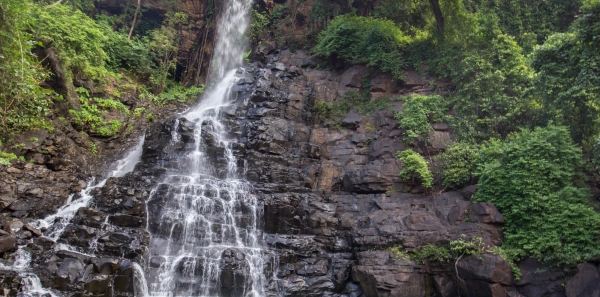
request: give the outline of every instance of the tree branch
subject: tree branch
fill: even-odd
[[[139,13],[141,6],[141,0],[138,0],[137,2],[137,6],[135,11],[134,16],[130,30],[128,36],[128,40],[130,40],[132,36],[136,21],[137,21],[137,17]],[[63,0],[59,0],[61,1]]]
[[[54,3],[47,6],[45,7],[52,7],[57,5],[61,3],[63,0],[58,0],[58,1]]]

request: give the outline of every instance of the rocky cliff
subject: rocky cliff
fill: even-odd
[[[224,115],[235,144],[232,148],[238,160],[240,171],[251,182],[263,208],[264,244],[274,255],[266,261],[270,278],[269,295],[292,296],[412,297],[439,296],[527,296],[600,296],[598,263],[584,263],[570,280],[562,273],[531,259],[518,263],[523,275],[519,281],[514,279],[510,265],[500,255],[488,254],[448,262],[416,261],[395,255],[389,247],[412,251],[431,244],[440,245],[461,238],[481,237],[485,245],[496,246],[502,242],[503,217],[491,203],[473,203],[469,200],[477,189],[473,186],[458,191],[427,193],[397,175],[402,166],[395,153],[415,145],[401,142],[402,131],[390,110],[376,110],[369,114],[360,114],[353,110],[340,119],[341,125],[315,124],[313,109],[314,101],[333,102],[341,99],[346,92],[360,88],[368,68],[355,66],[340,72],[317,70],[315,60],[302,52],[277,51],[264,44],[257,52],[261,60],[239,70],[240,79],[234,87],[234,104]],[[135,262],[149,269],[160,267],[160,260],[149,256],[149,213],[159,211],[162,204],[161,187],[157,187],[162,175],[178,156],[190,150],[194,139],[193,123],[175,118],[148,128],[141,161],[134,171],[123,177],[109,179],[105,186],[91,190],[92,203],[81,208],[56,242],[44,236],[43,231],[25,223],[53,212],[69,193],[85,188],[84,176],[62,175],[60,168],[77,172],[58,156],[74,154],[70,151],[54,152],[53,146],[66,140],[59,137],[44,139],[40,148],[49,152],[37,158],[43,161],[3,168],[3,230],[0,236],[0,248],[9,262],[17,244],[32,254],[32,272],[40,277],[42,285],[68,296],[135,296],[139,275]],[[403,82],[395,82],[382,73],[371,76],[369,89],[373,98],[414,93],[428,94],[445,92],[449,86],[442,80],[434,88],[417,71],[408,71]],[[244,257],[230,250],[223,258],[222,281],[227,296],[236,294],[237,281],[245,282],[244,267],[238,263]],[[23,276],[4,269],[0,274],[5,296],[16,296],[24,287]],[[429,147],[417,146],[417,150],[440,151],[452,136],[446,125],[436,124]],[[225,164],[222,147],[203,134],[212,165]],[[60,244],[67,244],[78,252],[55,249]],[[402,109],[401,103],[393,100],[391,109]],[[179,285],[197,281],[180,278]],[[155,199],[148,202],[152,189]]]

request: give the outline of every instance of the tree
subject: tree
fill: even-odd
[[[571,134],[576,142],[584,145],[585,150],[589,150],[600,134],[600,1],[589,0],[582,8],[582,13],[569,32],[555,34],[549,37],[545,43],[534,51],[531,64],[537,73],[533,81],[536,93],[541,98],[547,112],[544,119],[569,126]]]
[[[529,125],[535,104],[527,94],[528,89],[533,72],[527,64],[521,48],[512,37],[502,33],[497,24],[497,19],[494,15],[480,16],[480,23],[469,34],[457,40],[448,38],[436,54],[436,58],[431,61],[434,70],[439,74],[451,78],[457,89],[450,98],[454,104],[456,114],[451,123],[461,139],[476,142],[494,137],[502,137],[524,125]]]

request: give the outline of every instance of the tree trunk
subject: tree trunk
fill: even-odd
[[[135,11],[134,16],[132,23],[131,28],[128,35],[128,39],[131,39],[131,35],[132,36],[136,21],[137,21],[137,17],[139,13],[141,6],[141,0],[138,0],[137,2],[137,6]]]
[[[444,21],[442,13],[440,7],[439,0],[429,0],[432,9],[436,22],[438,30],[442,37],[443,37],[444,33]]]

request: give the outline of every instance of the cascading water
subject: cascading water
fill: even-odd
[[[108,178],[113,177],[119,177],[131,172],[139,161],[142,153],[144,138],[142,138],[133,150],[128,153],[125,157],[117,162],[107,177],[96,184],[94,179],[90,182],[91,186],[81,191],[78,199],[73,200],[73,195],[70,195],[65,203],[56,213],[31,224],[35,227],[40,228],[44,227],[48,229],[44,235],[56,241],[60,237],[71,220],[75,215],[79,208],[87,206],[93,198],[92,193],[93,190],[104,186]],[[29,272],[32,258],[30,253],[21,246],[12,255],[13,261],[8,265],[0,264],[0,268],[4,270],[11,270],[19,273],[21,280],[21,292],[17,295],[20,297],[37,297],[39,296],[52,297],[58,296],[51,291],[42,287],[40,279],[36,274]],[[77,250],[77,249],[64,244],[56,245],[56,250]]]
[[[244,33],[248,25],[248,13],[251,4],[251,0],[230,0],[223,4],[224,10],[218,30],[218,40],[211,66],[216,83],[210,92],[205,95],[201,103],[183,116],[194,125],[194,147],[176,161],[176,166],[169,167],[162,182],[153,190],[149,199],[148,230],[151,234],[149,263],[147,270],[150,296],[265,296],[267,278],[263,270],[268,257],[262,247],[259,223],[261,208],[248,183],[243,178],[232,150],[233,141],[228,138],[228,132],[222,118],[221,110],[229,105],[231,87],[235,84],[236,68],[242,65],[244,48]],[[171,142],[181,141],[175,131]]]

